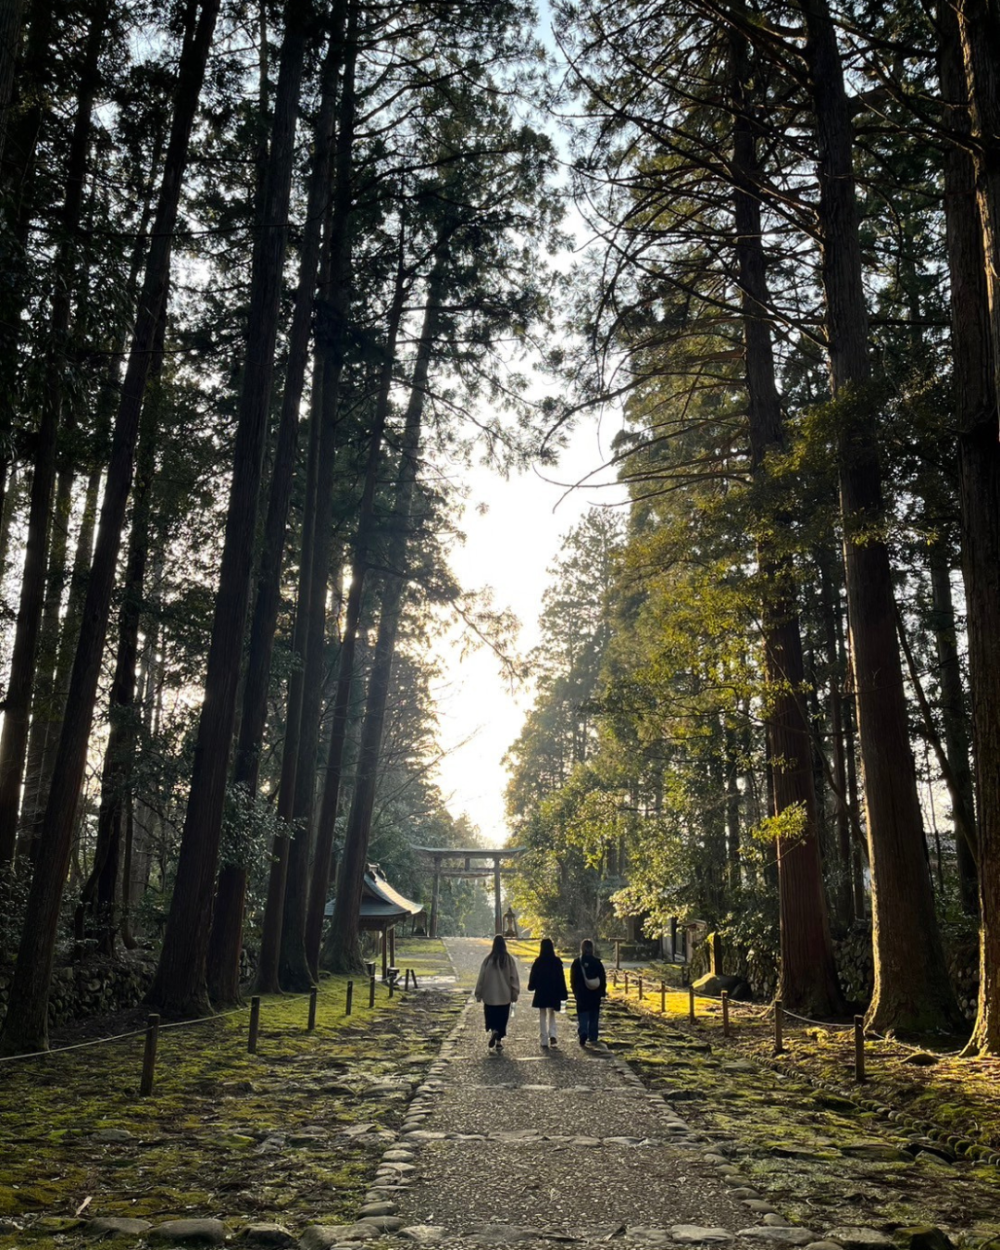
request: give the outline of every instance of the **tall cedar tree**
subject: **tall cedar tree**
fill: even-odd
[[[775,815],[798,809],[803,817],[800,831],[777,838],[781,949],[778,997],[793,1010],[828,1016],[845,1010],[834,959],[820,855],[818,806],[812,763],[812,739],[804,695],[805,677],[795,574],[790,555],[779,550],[771,534],[789,531],[792,519],[779,504],[761,528],[757,543],[758,570],[764,597],[761,614],[768,690],[766,721],[771,756]],[[749,429],[754,479],[765,491],[770,469],[768,460],[787,448],[775,373],[769,325],[769,306],[759,187],[764,183],[757,155],[757,104],[749,85],[763,76],[752,71],[746,37],[734,29],[730,34],[735,129],[733,143],[734,212],[738,277],[742,297]]]
[[[189,797],[174,889],[160,961],[148,998],[168,1014],[194,1014],[208,1010],[207,956],[224,807],[250,589],[260,485],[269,418],[294,158],[296,123],[307,39],[313,19],[313,0],[287,0],[278,79],[258,237],[255,242],[251,280],[249,317],[226,530]]]
[[[873,390],[852,155],[853,132],[836,31],[825,0],[804,0],[801,6],[806,26],[806,44],[819,147],[820,227],[831,387],[837,400],[838,465],[854,683],[864,783],[872,880],[875,987],[866,1020],[872,1028],[923,1031],[962,1024],[949,979],[937,922],[923,836],[896,631],[892,581],[887,546],[880,534],[885,512],[877,442],[872,418]]]

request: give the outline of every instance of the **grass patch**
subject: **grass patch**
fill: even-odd
[[[420,1083],[463,1004],[461,996],[434,989],[388,995],[388,988],[377,981],[375,1007],[368,1008],[368,982],[355,982],[352,1016],[345,1016],[347,977],[329,976],[320,981],[315,1031],[307,1031],[309,996],[267,996],[262,999],[257,1054],[247,1053],[248,1009],[177,1027],[161,1026],[154,1091],[147,1099],[138,1096],[144,1039],[141,1035],[0,1066],[0,1214],[20,1231],[0,1234],[0,1250],[29,1244],[40,1249],[51,1236],[46,1220],[72,1218],[87,1197],[86,1216],[114,1215],[151,1219],[210,1216],[235,1221],[279,1219],[294,1229],[322,1220],[342,1222],[353,1218],[387,1138],[378,1135],[398,1129],[413,1089]],[[427,976],[453,973],[442,943],[418,940],[399,962]],[[101,1024],[113,1033],[129,1032],[144,1019],[139,1012]],[[350,1132],[363,1124],[371,1127],[357,1136]]]

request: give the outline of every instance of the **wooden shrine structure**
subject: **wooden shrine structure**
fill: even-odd
[[[495,933],[503,933],[503,920],[501,898],[501,877],[517,871],[516,862],[527,848],[441,848],[413,847],[421,860],[432,865],[433,876],[432,899],[429,928],[429,936],[436,938],[441,879],[488,880],[492,875],[494,890]],[[503,861],[512,861],[505,867]]]
[[[369,864],[363,879],[359,918],[359,930],[378,932],[380,945],[382,978],[387,980],[389,967],[395,965],[395,933],[397,925],[422,914],[424,909],[422,904],[406,898],[389,883],[376,865]],[[325,915],[329,917],[333,915],[334,901],[331,897],[326,906]]]

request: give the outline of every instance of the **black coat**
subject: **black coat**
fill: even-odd
[[[532,1008],[546,1008],[558,1010],[568,997],[568,992],[562,963],[557,957],[545,959],[539,956],[534,962],[529,975],[528,990],[534,992]]]
[[[575,959],[571,966],[571,987],[579,1010],[590,1011],[600,1007],[601,1000],[606,994],[606,973],[602,962],[594,954],[583,957],[586,967],[586,973],[590,977],[600,976],[600,986],[592,991],[586,987],[581,969],[581,958]]]

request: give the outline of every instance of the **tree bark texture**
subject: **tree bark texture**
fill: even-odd
[[[294,140],[308,28],[313,16],[312,0],[289,0],[286,10],[261,225],[254,253],[248,328],[225,537],[188,804],[168,922],[157,972],[149,997],[166,1014],[199,1014],[207,1009],[207,956],[225,797],[250,588],[260,486],[270,407],[294,155]]]
[[[961,34],[950,5],[942,3],[938,8],[941,83],[955,142],[945,156],[945,201],[959,458],[959,492],[963,578],[965,583],[974,761],[978,819],[980,935],[980,979],[977,1016],[968,1051],[975,1054],[1000,1054],[1000,713],[1000,440],[998,436],[998,393],[994,363],[999,341],[991,339],[990,298],[982,229],[976,202],[977,169],[964,144],[971,127],[967,81],[962,69]]]
[[[111,454],[94,558],[67,705],[42,832],[40,859],[45,869],[34,874],[0,1048],[6,1052],[43,1049],[47,1046],[47,1008],[61,901],[72,848],[72,834],[84,771],[110,608],[112,587],[132,475],[134,447],[158,321],[163,316],[173,234],[191,134],[220,0],[204,0],[200,6],[191,6],[179,66],[171,129],[137,317],[112,440]]]
[[[818,137],[822,266],[832,390],[839,401],[838,427],[839,481],[853,672],[867,816],[872,892],[875,986],[867,1020],[873,1028],[921,1031],[961,1025],[961,1018],[950,983],[935,913],[909,736],[888,551],[881,534],[884,507],[872,408],[867,311],[863,287],[858,215],[853,170],[851,120],[834,26],[825,0],[804,0],[801,6],[807,29],[806,55],[809,63]]]

